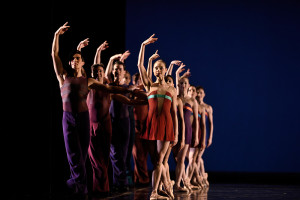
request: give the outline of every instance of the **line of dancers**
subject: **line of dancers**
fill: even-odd
[[[65,147],[70,168],[70,178],[67,182],[67,186],[74,194],[83,195],[88,195],[87,183],[86,162],[88,156],[92,167],[93,180],[91,193],[96,196],[106,196],[111,192],[123,192],[128,191],[128,184],[127,173],[130,169],[130,159],[132,154],[134,162],[134,183],[147,185],[150,181],[147,165],[147,157],[149,153],[153,165],[152,180],[152,191],[149,199],[174,199],[174,193],[179,192],[190,194],[194,190],[202,189],[209,186],[208,177],[204,167],[203,154],[206,148],[212,144],[213,134],[213,108],[204,102],[205,92],[203,87],[190,85],[189,80],[191,73],[188,69],[182,76],[185,65],[179,60],[171,61],[169,68],[156,51],[148,60],[147,71],[144,65],[144,55],[146,46],[157,41],[154,34],[144,41],[141,45],[138,60],[138,72],[132,76],[133,85],[129,85],[132,77],[127,70],[124,62],[130,54],[129,50],[111,57],[106,67],[101,62],[101,52],[109,47],[106,41],[97,48],[89,79],[83,67],[85,63],[81,50],[90,43],[88,39],[81,41],[68,60],[68,64],[64,65],[59,56],[59,39],[70,27],[67,22],[55,32],[52,47],[52,56],[55,74],[58,80],[62,98],[63,112],[62,124]],[[171,181],[169,170],[168,161],[171,151],[177,164],[175,169],[176,179]],[[112,183],[109,183],[108,168],[111,163],[112,169]],[[174,65],[179,66],[175,74],[175,88],[172,74]],[[156,80],[151,80],[154,74]],[[184,165],[187,158],[188,164]]]

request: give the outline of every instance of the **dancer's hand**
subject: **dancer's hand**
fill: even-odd
[[[108,48],[109,47],[107,41],[104,41],[98,48],[97,50],[102,51]]]
[[[109,59],[112,60],[116,60],[121,58],[122,54],[117,54],[113,56]]]
[[[185,140],[181,140],[180,146],[180,150],[184,148],[185,144]]]
[[[169,64],[172,65],[178,65],[178,67],[181,63],[182,62],[178,60],[174,60]]]
[[[158,39],[159,38],[154,38],[155,34],[152,35],[146,40],[141,44],[147,45],[151,43],[153,43],[157,41]]]
[[[55,33],[57,35],[61,35],[65,33],[69,28],[71,26],[67,26],[68,22],[65,23],[65,24],[58,29]]]
[[[81,49],[87,46],[89,42],[89,38],[87,38],[85,39],[78,44],[77,49],[79,51],[81,51]]]
[[[148,59],[150,60],[154,60],[160,57],[158,53],[157,54],[158,50],[156,50],[156,52]]]
[[[210,146],[211,146],[212,142],[212,138],[210,138],[208,139],[207,148]]]
[[[126,60],[131,53],[130,54],[129,50],[128,50],[124,52],[120,58],[120,61],[123,62]]]
[[[175,146],[178,142],[178,137],[175,137],[174,141],[173,142],[172,146]]]
[[[197,137],[194,141],[194,146],[193,144],[194,147],[198,145],[199,143],[199,139]]]
[[[191,76],[191,73],[189,68],[182,76],[182,77],[187,78]]]
[[[182,62],[180,66],[176,71],[176,75],[179,75],[182,71],[186,70],[184,68],[185,66]]]
[[[205,142],[204,140],[201,144],[200,150],[202,151],[203,150],[206,148]]]

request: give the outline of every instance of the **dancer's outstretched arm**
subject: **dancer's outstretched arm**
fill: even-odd
[[[177,95],[181,94],[180,93],[178,85],[179,86],[180,77],[180,73],[185,70],[184,69],[185,66],[182,62],[180,66],[176,71],[176,81]]]
[[[174,64],[179,66],[181,63],[181,61],[177,60],[173,60],[170,64],[168,69],[166,73],[166,75],[172,75],[173,68]]]
[[[114,61],[117,60],[121,60],[119,61],[124,62],[125,58],[126,60],[127,58],[130,54],[130,53],[128,50],[126,51],[122,54],[117,54],[111,57],[106,68],[105,75],[105,77],[110,81],[108,82],[113,82],[112,78],[111,80],[111,75]]]
[[[101,52],[109,47],[107,41],[105,41],[97,48],[96,53],[94,59],[94,64],[101,64]]]
[[[62,63],[62,62],[58,54],[59,52],[59,36],[63,34],[67,31],[70,26],[67,26],[68,22],[67,22],[62,26],[55,32],[52,47],[52,53],[51,53],[53,61],[54,70],[57,78],[59,82],[59,83],[60,88],[63,84],[64,82],[64,76],[63,78],[64,73],[64,69]]]
[[[123,54],[117,54],[113,56],[110,58],[110,59],[106,68],[105,75],[106,79],[110,80],[109,81],[109,82],[113,82],[112,78],[111,77],[112,69],[114,61],[120,59],[122,55]]]
[[[146,105],[148,104],[148,100],[146,99],[130,99],[127,97],[123,95],[119,94],[113,94],[112,93],[111,98],[125,104],[130,105]]]
[[[130,52],[129,50],[128,50],[124,52],[120,58],[120,61],[124,63],[124,62],[128,57],[131,53]]]
[[[89,38],[87,38],[83,40],[78,44],[77,49],[79,51],[81,51],[81,49],[87,46],[89,42]]]
[[[156,50],[156,52],[150,57],[148,61],[147,74],[150,80],[152,81],[152,64],[153,60],[157,59],[158,57],[159,59],[159,55],[157,54],[158,50]]]
[[[143,85],[147,92],[150,91],[150,87],[152,83],[152,82],[149,78],[147,74],[147,72],[144,66],[144,60],[145,46],[151,43],[154,43],[159,38],[154,38],[155,34],[154,34],[151,36],[141,44],[140,53],[139,51],[138,66],[139,71],[142,81]]]

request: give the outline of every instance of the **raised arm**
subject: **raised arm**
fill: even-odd
[[[128,57],[131,53],[130,52],[129,50],[128,50],[124,52],[120,58],[120,61],[124,63],[124,62]]]
[[[83,40],[78,44],[77,49],[79,51],[81,51],[81,49],[87,46],[89,42],[89,38],[87,38]]]
[[[180,66],[176,71],[176,83],[177,95],[179,95],[179,91],[180,93],[178,86],[179,86],[180,74],[183,70],[184,72],[184,68],[185,66],[182,62]]]
[[[107,41],[105,41],[97,48],[96,53],[94,59],[94,64],[101,64],[101,52],[109,47]]]
[[[62,26],[55,32],[52,47],[52,52],[51,52],[53,63],[55,73],[57,78],[59,82],[59,83],[60,88],[63,84],[64,80],[63,74],[64,76],[64,70],[61,59],[60,58],[58,52],[59,54],[59,36],[63,34],[67,31],[70,26],[67,26],[68,22],[67,22]]]
[[[188,69],[180,78],[180,79],[183,78],[189,78],[191,75],[190,69]]]
[[[158,57],[159,59],[159,55],[157,54],[158,50],[156,50],[156,52],[149,58],[148,62],[147,71],[147,75],[152,82],[152,64],[153,60],[157,59]]]
[[[166,75],[172,75],[173,68],[174,64],[179,66],[181,63],[181,61],[177,60],[175,60],[171,62],[168,69],[166,73]]]
[[[113,82],[111,78],[111,76],[113,64],[114,61],[120,59],[122,55],[123,54],[117,54],[113,56],[110,58],[110,59],[106,68],[105,75],[106,79],[110,80],[109,81],[109,82]]]
[[[141,44],[140,53],[139,51],[138,66],[139,71],[142,81],[142,82],[147,92],[150,90],[151,82],[147,74],[147,72],[144,66],[144,60],[145,46],[151,43],[154,43],[159,38],[154,38],[155,34],[154,34],[151,36]]]

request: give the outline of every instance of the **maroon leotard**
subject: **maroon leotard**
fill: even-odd
[[[88,89],[87,78],[86,78],[82,76],[80,77],[66,77],[64,83],[61,88],[61,94],[63,105],[63,110],[68,112],[77,113],[84,112],[88,110],[87,104],[86,101],[88,93]]]

